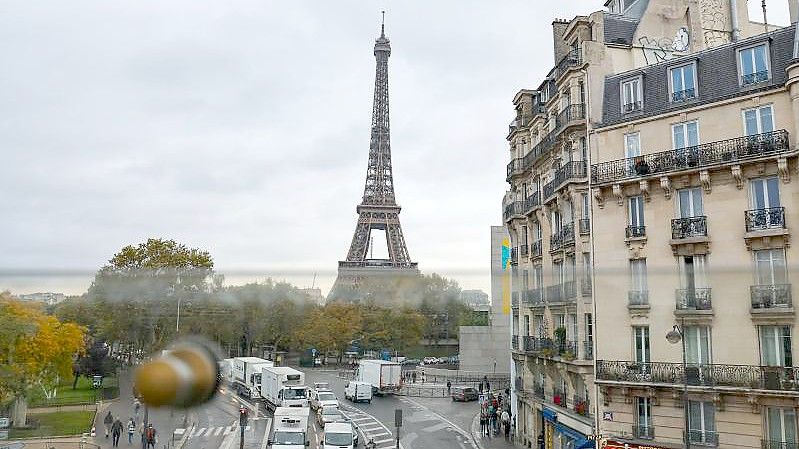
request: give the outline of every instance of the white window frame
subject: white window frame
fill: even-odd
[[[620,105],[621,113],[624,114],[635,112],[642,110],[644,105],[643,92],[643,78],[642,74],[637,76],[624,79],[620,82]],[[640,108],[629,111],[625,111],[625,105],[632,103],[626,101],[627,99],[625,95],[625,86],[636,81],[637,83],[636,96],[639,103],[640,101]]]
[[[793,443],[797,437],[797,415],[794,408],[771,406],[766,407],[765,420],[765,430],[764,434],[768,437],[768,440],[781,443]],[[780,423],[781,435],[773,435],[771,431],[770,418],[773,414],[778,414],[778,419]],[[794,435],[790,436],[786,435],[786,423],[790,421],[793,428]]]
[[[685,122],[675,123],[671,125],[672,149],[679,150],[689,148],[700,145],[701,143],[701,135],[699,122],[698,118],[694,120],[690,120]],[[688,125],[695,124],[696,126],[696,145],[690,145],[689,140]],[[675,136],[677,128],[682,128],[681,133],[683,138],[686,145],[682,147],[678,148],[676,144]]]
[[[773,104],[767,104],[765,105],[761,105],[753,108],[749,108],[743,109],[741,114],[742,120],[742,125],[743,133],[746,137],[751,136],[762,134],[765,132],[772,132],[777,129],[776,124],[775,112]],[[748,135],[746,134],[747,130],[746,113],[750,111],[754,111],[756,115],[757,129],[758,133]],[[764,131],[763,128],[761,110],[766,108],[769,108],[771,111],[772,127],[772,131]]]
[[[740,86],[746,86],[755,85],[772,80],[772,70],[770,58],[770,45],[768,41],[762,41],[747,46],[736,49],[736,61],[738,72],[738,81]],[[765,46],[765,56],[766,69],[768,76],[766,80],[754,83],[743,84],[744,72],[743,74],[742,53],[748,50],[756,48],[761,46]]]
[[[641,227],[645,226],[644,207],[644,199],[642,195],[637,195],[635,196],[628,197],[628,225],[636,227]],[[634,209],[636,213],[637,220],[634,220],[633,213]]]
[[[691,344],[696,345],[696,354],[699,360],[697,361],[686,360],[689,365],[703,365],[712,364],[712,329],[708,326],[691,325],[684,328],[684,336],[686,339],[686,358],[688,357],[689,347]],[[707,353],[702,353],[702,345],[703,339],[706,339],[707,347]]]
[[[709,432],[716,433],[716,427],[715,418],[716,412],[715,407],[712,402],[689,400],[689,410],[694,408],[694,407],[698,407],[700,423],[695,423],[690,419],[691,413],[689,412],[689,431],[698,431],[702,433],[703,440],[705,439],[705,435]],[[713,411],[713,421],[709,420],[705,413],[708,409]],[[692,443],[703,443],[706,441],[692,441]]]
[[[652,427],[652,405],[651,401],[649,397],[636,397],[636,407],[635,420],[637,427],[648,429]],[[641,410],[643,406],[645,412],[642,417]]]
[[[773,208],[782,206],[782,193],[780,187],[779,176],[762,176],[764,177],[753,178],[749,180],[750,190],[750,208],[754,210]],[[765,204],[760,208],[756,203],[756,196],[755,185],[762,182],[764,195],[764,200]],[[768,182],[769,180],[773,180],[777,190],[776,194],[777,198],[777,206],[770,206],[771,200],[774,199],[769,196]]]
[[[648,276],[646,260],[644,257],[639,259],[632,259],[629,261],[630,271],[630,291],[643,292],[648,291]]]
[[[692,67],[694,96],[676,102],[678,103],[697,98],[698,96],[698,87],[697,68],[696,61],[693,61],[669,67],[667,71],[668,75],[669,91],[670,92],[669,99],[670,102],[675,102],[674,97],[675,90],[674,89],[672,71],[677,70],[683,70],[681,77],[685,85],[685,75],[684,68],[690,66]]]
[[[704,212],[704,202],[703,193],[701,187],[689,187],[682,189],[678,189],[675,196],[676,198],[676,202],[677,218],[691,218],[705,216],[707,215]],[[691,216],[682,216],[681,199],[681,191],[686,191],[690,192],[690,202]],[[699,196],[702,210],[698,215],[695,209],[694,211],[694,198],[698,194]]]
[[[756,285],[772,285],[784,283],[788,283],[789,279],[788,275],[788,271],[785,248],[772,248],[752,251],[754,264],[754,275]],[[760,278],[761,268],[761,262],[768,265],[771,279],[767,282]],[[781,260],[779,257],[775,258],[775,254],[781,255]],[[778,278],[780,275],[783,279],[780,283]],[[768,257],[759,257],[768,253]],[[775,267],[775,260],[779,263]],[[780,272],[779,276],[777,274],[778,269]],[[782,266],[778,266],[781,261]]]
[[[758,341],[761,357],[760,364],[764,366],[780,366],[793,365],[793,335],[791,325],[763,325],[758,327]],[[768,355],[764,353],[765,349],[763,344],[764,339],[773,339],[775,353]],[[777,365],[768,365],[766,358],[770,356],[777,359]],[[782,341],[787,338],[791,344],[789,346],[790,354],[785,353],[784,342]],[[784,332],[787,328],[787,337]],[[789,355],[791,360],[786,360]]]
[[[636,157],[641,156],[641,144],[640,131],[629,133],[624,134],[624,158],[628,159]],[[631,154],[630,149],[629,140],[635,136],[637,143],[636,154]]]
[[[649,363],[651,360],[651,341],[650,337],[649,326],[633,326],[633,350],[634,360],[638,363]],[[639,344],[640,342],[641,356],[639,360]]]

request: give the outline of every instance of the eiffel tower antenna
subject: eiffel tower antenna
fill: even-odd
[[[374,46],[374,54],[376,61],[376,70],[368,163],[364,191],[361,203],[357,206],[358,220],[346,260],[339,262],[338,278],[332,290],[345,285],[359,285],[362,278],[383,275],[419,275],[417,264],[411,261],[400,225],[399,216],[401,208],[396,202],[391,161],[388,80],[388,62],[391,52],[390,41],[385,35],[385,11],[382,11],[381,33]],[[385,232],[388,255],[386,259],[372,259],[371,230],[380,230]]]

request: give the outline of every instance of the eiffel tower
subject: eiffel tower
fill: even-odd
[[[420,275],[416,263],[411,261],[399,221],[400,206],[396,203],[392,173],[389,124],[388,63],[391,51],[389,39],[385,35],[384,22],[381,26],[381,36],[375,41],[374,52],[376,60],[376,70],[369,156],[364,192],[362,202],[357,207],[358,219],[355,231],[346,260],[339,262],[338,275],[332,291],[349,288],[356,290],[368,278],[391,278]],[[374,259],[369,257],[372,230],[385,231],[388,259]]]

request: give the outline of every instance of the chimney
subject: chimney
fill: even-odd
[[[555,65],[570,52],[570,48],[564,40],[564,34],[570,23],[568,20],[557,19],[552,22],[553,30],[554,58]]]
[[[790,23],[792,24],[796,23],[799,19],[799,0],[788,0],[789,4],[789,9]]]

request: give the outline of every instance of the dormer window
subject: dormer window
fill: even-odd
[[[766,42],[757,45],[741,49],[738,52],[739,71],[741,79],[741,85],[745,86],[764,82],[770,80],[770,70],[768,46]]]
[[[621,105],[621,109],[622,113],[629,113],[639,111],[642,109],[643,103],[643,98],[642,77],[640,76],[634,78],[628,79],[621,83],[621,96],[622,100]]]
[[[696,98],[697,94],[697,84],[695,63],[690,63],[674,67],[669,70],[670,76],[669,83],[670,81],[671,99],[672,102],[682,102],[691,99]]]

